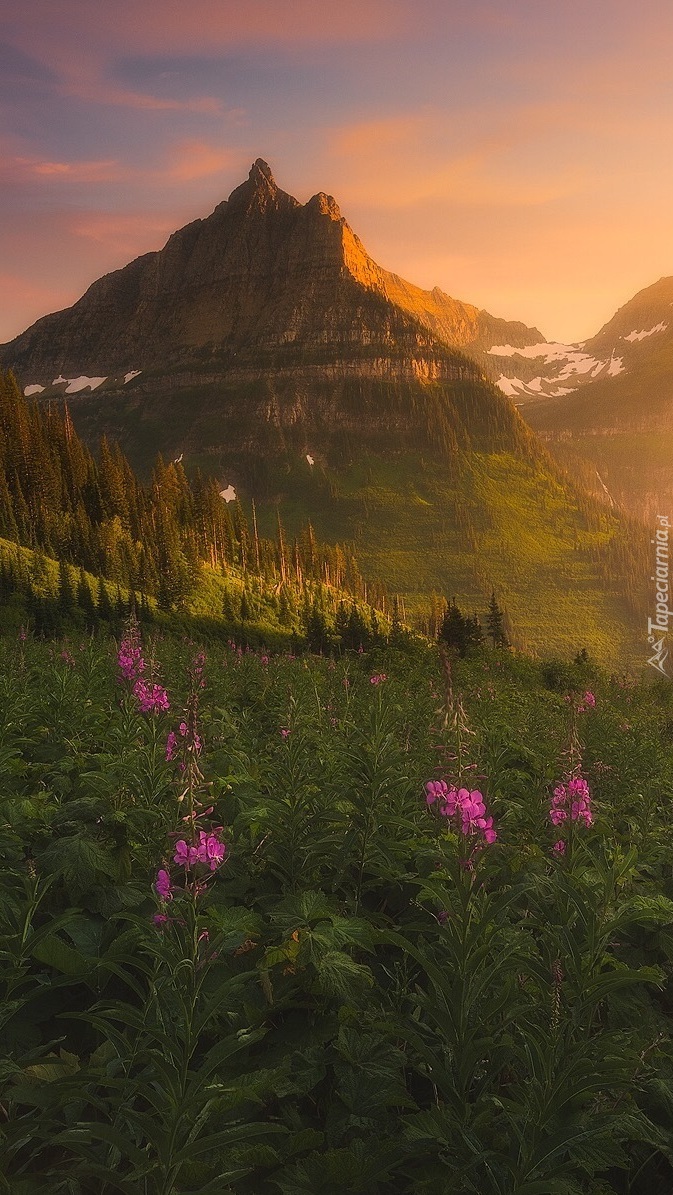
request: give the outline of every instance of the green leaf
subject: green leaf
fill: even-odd
[[[41,939],[32,949],[32,954],[34,958],[66,975],[74,977],[82,977],[90,975],[92,970],[92,960],[86,957],[55,934],[52,934]]]

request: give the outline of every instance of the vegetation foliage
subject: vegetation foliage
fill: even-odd
[[[673,1178],[673,1048],[670,1041],[671,891],[669,807],[673,782],[671,689],[604,675],[583,652],[574,664],[536,661],[487,644],[441,658],[430,644],[408,643],[321,659],[217,645],[208,650],[155,630],[126,633],[122,647],[92,636],[49,644],[24,633],[0,640],[0,934],[1,948],[0,1190],[25,1195],[48,1189],[59,1195],[220,1195],[317,1195],[470,1192],[480,1195],[664,1195]],[[587,793],[572,813],[562,794]],[[478,825],[484,801],[494,826]]]

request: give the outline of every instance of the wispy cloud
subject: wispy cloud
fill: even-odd
[[[76,218],[72,221],[70,232],[74,237],[97,243],[107,251],[119,257],[121,264],[154,246],[158,249],[174,228],[172,217],[151,215],[145,212],[112,213],[100,212],[91,212]]]
[[[43,160],[18,155],[5,161],[0,167],[0,173],[7,182],[10,176],[14,181],[29,180],[52,185],[60,182],[72,184],[106,183],[122,179],[126,172],[119,162],[112,160],[73,162]]]
[[[158,160],[140,166],[111,159],[72,161],[43,159],[14,151],[0,152],[0,178],[9,189],[29,183],[50,190],[57,185],[62,187],[123,182],[155,186],[167,183],[184,185],[242,167],[249,155],[199,139],[185,139],[171,143],[162,150]]]
[[[339,162],[344,194],[354,202],[390,208],[406,208],[433,200],[492,207],[514,205],[525,207],[548,203],[577,189],[578,173],[562,164],[538,177],[517,178],[516,170],[508,169],[506,157],[531,134],[523,112],[517,120],[492,119],[488,133],[478,132],[470,125],[457,133],[453,120],[437,110],[369,122],[359,122],[333,130],[327,141],[326,156]]]
[[[217,146],[198,140],[189,140],[178,143],[170,150],[168,164],[158,172],[177,182],[185,183],[219,174],[232,168],[240,163],[241,155],[226,148]]]

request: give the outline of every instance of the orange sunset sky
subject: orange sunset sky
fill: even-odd
[[[375,260],[419,285],[441,289],[504,317],[536,325],[548,339],[581,340],[593,334],[634,292],[673,271],[673,9],[670,0],[414,0],[188,0],[27,0],[11,5],[5,0],[0,13],[0,173],[0,341],[8,340],[41,315],[71,304],[95,278],[164,243],[173,229],[208,212],[244,178],[254,157],[267,159],[280,186],[304,201],[319,189],[332,194]]]

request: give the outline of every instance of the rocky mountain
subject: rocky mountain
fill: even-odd
[[[639,535],[562,476],[507,396],[488,379],[500,359],[491,350],[545,344],[538,330],[498,319],[438,290],[424,291],[376,265],[342,216],[333,197],[320,193],[303,205],[278,188],[266,163],[256,160],[247,179],[211,215],[176,232],[161,251],[146,255],[94,283],[73,308],[44,317],[0,351],[0,365],[13,368],[26,394],[48,399],[65,396],[77,430],[93,445],[102,433],[117,439],[134,464],[146,473],[158,452],[218,477],[223,500],[255,501],[261,533],[273,532],[280,516],[289,541],[310,520],[322,541],[354,544],[363,572],[404,598],[408,612],[426,607],[431,595],[455,595],[467,610],[484,608],[493,589],[507,609],[518,641],[548,651],[586,647],[615,664],[634,652],[634,629],[644,612],[644,572]]]
[[[651,523],[657,514],[673,510],[673,343],[673,277],[664,277],[626,303],[596,335],[564,357],[560,346],[543,346],[544,355],[535,357],[531,348],[508,357],[509,375],[499,378],[500,388],[511,395],[529,424],[546,440],[551,450],[595,495]],[[559,348],[558,358],[551,350]]]
[[[587,341],[572,345],[544,342],[522,346],[511,343],[491,346],[487,351],[492,363],[489,373],[496,378],[497,383],[536,424],[556,421],[562,427],[567,420],[588,427],[614,425],[615,414],[619,424],[642,425],[653,413],[653,403],[658,415],[673,397],[673,278],[667,277],[641,291],[620,309],[598,333]],[[548,399],[559,400],[552,403],[540,402]]]
[[[321,366],[330,350],[344,362],[350,354],[358,359],[358,371],[377,376],[416,376],[426,379],[447,376],[446,345],[463,350],[484,350],[503,338],[518,346],[542,339],[537,330],[499,319],[435,290],[426,292],[376,265],[346,222],[333,198],[320,192],[303,205],[276,185],[268,165],[258,158],[245,181],[208,218],[195,221],[173,234],[162,251],[146,254],[125,267],[98,280],[72,308],[45,317],[0,350],[1,364],[12,367],[26,386],[60,386],[74,392],[143,371],[210,366],[217,370],[260,366],[260,355],[274,357],[274,368],[295,365],[298,355],[318,354]],[[455,365],[448,365],[448,376],[455,376]],[[405,363],[398,363],[403,343]]]
[[[575,346],[576,356],[597,363],[586,368],[567,393],[574,395],[565,401],[546,404],[539,416],[545,424],[581,428],[645,428],[652,420],[670,422],[673,417],[673,277],[666,277],[641,291],[621,308],[597,334],[581,346]],[[526,400],[526,411],[533,412]]]

